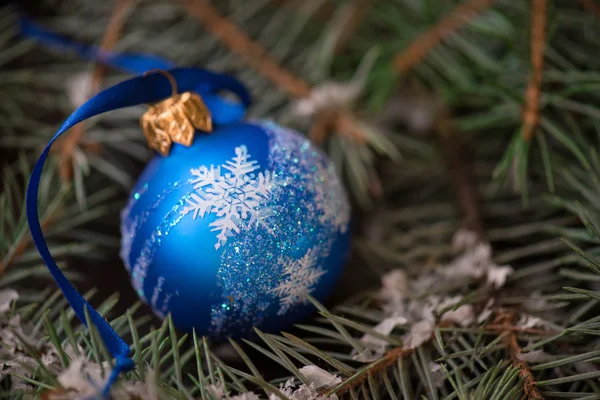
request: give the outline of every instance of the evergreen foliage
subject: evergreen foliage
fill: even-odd
[[[114,399],[331,399],[523,399],[599,398],[600,262],[600,114],[598,62],[600,23],[591,1],[555,0],[547,3],[539,123],[530,141],[524,134],[524,115],[531,72],[532,8],[540,1],[500,0],[481,10],[409,68],[398,71],[398,60],[416,39],[463,3],[457,0],[335,1],[231,0],[211,3],[297,78],[318,89],[333,81],[361,86],[361,93],[344,98],[366,138],[362,141],[341,132],[332,132],[323,145],[341,170],[357,204],[353,253],[343,283],[366,285],[351,297],[341,287],[338,301],[323,306],[312,299],[319,313],[289,333],[269,334],[257,331],[256,340],[214,344],[199,336],[178,334],[169,319],[157,323],[140,303],[123,305],[111,287],[92,289],[86,295],[132,345],[136,369],[122,377],[112,392]],[[24,187],[38,152],[77,103],[77,80],[92,66],[72,55],[45,49],[16,35],[16,9],[0,8],[0,148],[2,164],[0,203],[0,356],[0,391],[4,399],[76,398],[95,394],[112,363],[96,332],[81,326],[54,285],[30,240],[24,212]],[[40,192],[40,216],[51,251],[78,287],[86,282],[85,268],[72,268],[73,264],[104,263],[103,256],[118,253],[116,230],[102,221],[116,223],[127,191],[149,154],[138,124],[141,107],[107,114],[85,124],[84,138],[74,146],[71,177],[61,174],[61,151],[45,169]],[[252,116],[268,117],[309,130],[320,118],[292,118],[293,96],[225,45],[180,2],[139,0],[131,7],[115,51],[155,54],[181,65],[200,66],[236,74],[254,93]],[[85,0],[45,0],[37,23],[83,43],[101,43],[114,3]],[[464,202],[464,180],[450,178],[467,170],[479,204],[471,212],[481,220],[485,239],[477,244]],[[363,21],[348,31],[353,8],[360,7]],[[125,78],[124,74],[108,70],[105,87]],[[457,151],[460,165],[447,166]]]

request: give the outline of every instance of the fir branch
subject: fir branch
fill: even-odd
[[[426,55],[444,39],[469,22],[471,18],[487,9],[493,4],[494,0],[465,0],[461,5],[457,7],[436,24],[433,28],[423,33],[415,40],[401,53],[396,55],[394,62],[395,70],[400,74],[404,74],[423,59]]]
[[[284,68],[259,44],[255,42],[233,22],[224,16],[212,5],[208,1],[200,0],[180,0],[189,13],[203,23],[209,31],[213,34],[236,54],[240,56],[256,71],[269,79],[277,86],[297,98],[309,96],[311,89],[310,85]]]
[[[273,82],[277,87],[287,92],[296,99],[301,99],[310,96],[313,89],[311,85],[282,66],[258,43],[252,40],[244,31],[223,15],[209,2],[200,0],[181,0],[188,12],[199,20],[232,51],[243,58],[253,69]],[[333,130],[357,140],[361,143],[365,143],[367,135],[361,131],[355,122],[355,117],[347,110],[336,110],[332,112],[327,111],[318,116],[317,120],[313,126],[311,138],[318,144],[322,143],[325,135],[329,134]]]
[[[390,350],[380,359],[370,364],[364,368],[358,371],[353,375],[332,389],[327,391],[323,391],[325,396],[342,395],[357,388],[362,385],[371,378],[387,372],[388,368],[396,364],[401,359],[405,359],[413,353],[415,349],[409,349],[401,346]]]
[[[65,134],[65,138],[58,142],[52,150],[60,154],[59,161],[60,175],[62,180],[67,182],[71,180],[73,176],[74,153],[77,147],[81,145],[89,152],[98,153],[102,151],[102,144],[93,142],[86,142],[84,138],[85,128],[84,123],[79,123]],[[109,51],[113,50],[120,38],[124,24],[135,2],[134,0],[117,0],[114,7],[100,47],[101,51]],[[106,66],[100,63],[95,63],[91,79],[91,83],[86,97],[89,98],[99,91],[103,79],[106,72]]]
[[[28,232],[20,236],[17,241],[13,246],[13,251],[6,255],[5,259],[0,262],[0,280],[6,271],[23,253],[31,243],[32,238],[28,230]],[[49,228],[58,218],[62,209],[58,207],[50,212],[50,213],[45,215],[40,222],[40,225],[43,231]]]
[[[526,91],[526,103],[523,118],[523,129],[522,134],[525,141],[530,142],[534,135],[540,119],[540,104],[542,77],[542,73],[544,61],[544,54],[546,42],[545,34],[547,14],[547,0],[532,0],[531,19],[532,28],[531,29],[531,72]]]
[[[507,350],[513,365],[519,369],[519,374],[523,380],[523,390],[525,395],[525,399],[536,400],[543,400],[543,397],[537,388],[534,376],[527,362],[519,358],[522,350],[518,342],[517,332],[513,330],[506,330],[502,335],[505,339],[507,346]],[[496,321],[508,320],[509,325],[513,325],[516,321],[516,315],[514,312],[507,314],[506,313],[498,315]]]

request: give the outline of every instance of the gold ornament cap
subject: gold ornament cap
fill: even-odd
[[[140,122],[150,148],[154,149],[164,156],[169,154],[172,143],[178,143],[188,147],[192,144],[196,129],[206,132],[212,132],[212,120],[210,112],[199,95],[192,92],[177,93],[177,87],[175,79],[167,71],[154,71],[161,73],[169,79],[173,92],[171,97],[154,105],[150,105],[148,111],[141,117]]]

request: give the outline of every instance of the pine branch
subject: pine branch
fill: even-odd
[[[494,0],[466,0],[461,5],[455,8],[452,12],[447,15],[428,31],[423,33],[415,40],[401,53],[397,55],[394,60],[394,66],[396,71],[400,74],[404,74],[423,59],[426,55],[444,39],[469,22],[471,18],[487,9],[493,4]]]
[[[102,151],[102,144],[91,142],[86,142],[84,138],[85,128],[84,123],[79,123],[66,133],[64,138],[55,145],[53,151],[60,154],[60,161],[59,166],[61,179],[66,182],[70,181],[73,176],[73,159],[76,148],[81,145],[88,151],[98,153]],[[116,45],[121,35],[126,19],[134,5],[134,0],[117,0],[114,7],[100,47],[101,51],[111,51]],[[86,95],[88,99],[100,90],[102,81],[106,72],[106,66],[99,63],[95,63],[91,79],[89,91]]]
[[[321,393],[326,397],[335,395],[340,396],[362,385],[368,380],[381,374],[386,373],[389,368],[397,363],[399,359],[404,359],[410,356],[416,349],[406,349],[402,347],[397,347],[387,352],[384,357],[370,364],[366,367],[360,370],[355,374],[341,383],[331,390],[325,390]]]
[[[236,25],[222,14],[212,5],[208,1],[200,0],[180,0],[188,12],[202,22],[208,30],[212,33],[232,51],[244,59],[256,71],[269,79],[279,88],[286,91],[294,97],[301,98],[308,96],[311,90],[310,85],[284,68],[274,59],[268,53],[262,46],[251,39]]]
[[[372,6],[373,0],[352,0],[343,11],[342,25],[339,30],[334,48],[334,53],[338,54],[342,53],[354,33],[366,16],[368,9]],[[316,9],[311,16],[320,22],[329,23],[335,12],[335,8],[329,2],[325,2]],[[274,2],[290,8],[298,10],[302,3],[297,1],[289,0],[274,0]]]
[[[14,244],[13,251],[6,256],[4,262],[0,261],[0,280],[3,275],[9,268],[23,253],[28,247],[31,243],[32,238],[28,230],[28,232],[20,236],[16,244]],[[43,231],[47,229],[51,226],[53,222],[57,221],[60,215],[61,208],[56,208],[49,214],[45,215],[41,221],[40,220],[40,225]]]
[[[515,367],[519,368],[519,374],[523,380],[523,389],[526,399],[535,400],[543,400],[543,397],[537,388],[533,374],[527,362],[518,358],[522,351],[518,341],[517,333],[513,330],[506,330],[503,334],[507,344],[507,348],[511,361]],[[496,321],[500,321],[505,320],[511,325],[516,322],[516,313],[509,313],[511,314],[498,315]]]
[[[311,85],[280,65],[261,45],[254,41],[240,28],[223,15],[213,6],[209,2],[201,0],[180,0],[189,13],[201,21],[207,28],[211,32],[232,51],[243,58],[253,69],[270,80],[279,88],[287,92],[296,99],[309,97],[313,89]],[[333,129],[364,144],[366,136],[354,123],[354,117],[349,110],[337,110],[333,112],[326,112],[318,117],[312,131],[320,132],[311,137],[317,144],[321,143],[325,135],[330,134]]]
[[[547,0],[532,0],[531,17],[532,30],[531,31],[531,72],[526,91],[526,104],[523,116],[523,129],[522,134],[525,141],[530,142],[534,135],[538,125],[540,117],[540,103],[543,65],[544,61],[544,54],[546,42],[545,34],[547,14]]]

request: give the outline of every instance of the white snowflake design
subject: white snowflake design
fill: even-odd
[[[293,306],[299,304],[307,303],[309,294],[314,290],[314,286],[318,283],[321,277],[325,272],[320,266],[316,266],[318,252],[316,248],[312,248],[301,258],[297,260],[287,258],[281,261],[284,271],[282,274],[282,281],[271,292],[278,296],[280,301],[280,308],[277,315],[283,315]]]
[[[204,166],[197,169],[192,169],[191,173],[194,177],[191,182],[195,190],[187,200],[187,204],[180,213],[186,215],[193,212],[193,218],[202,217],[211,213],[217,215],[217,220],[211,223],[212,231],[218,231],[216,249],[225,244],[228,236],[239,233],[243,222],[250,216],[252,221],[261,220],[257,214],[267,210],[263,210],[264,203],[271,197],[275,181],[275,175],[269,171],[255,175],[253,172],[260,168],[255,160],[251,160],[246,146],[243,145],[235,148],[235,156],[224,165],[216,167],[212,165],[208,168]],[[229,172],[221,174],[221,167]]]

